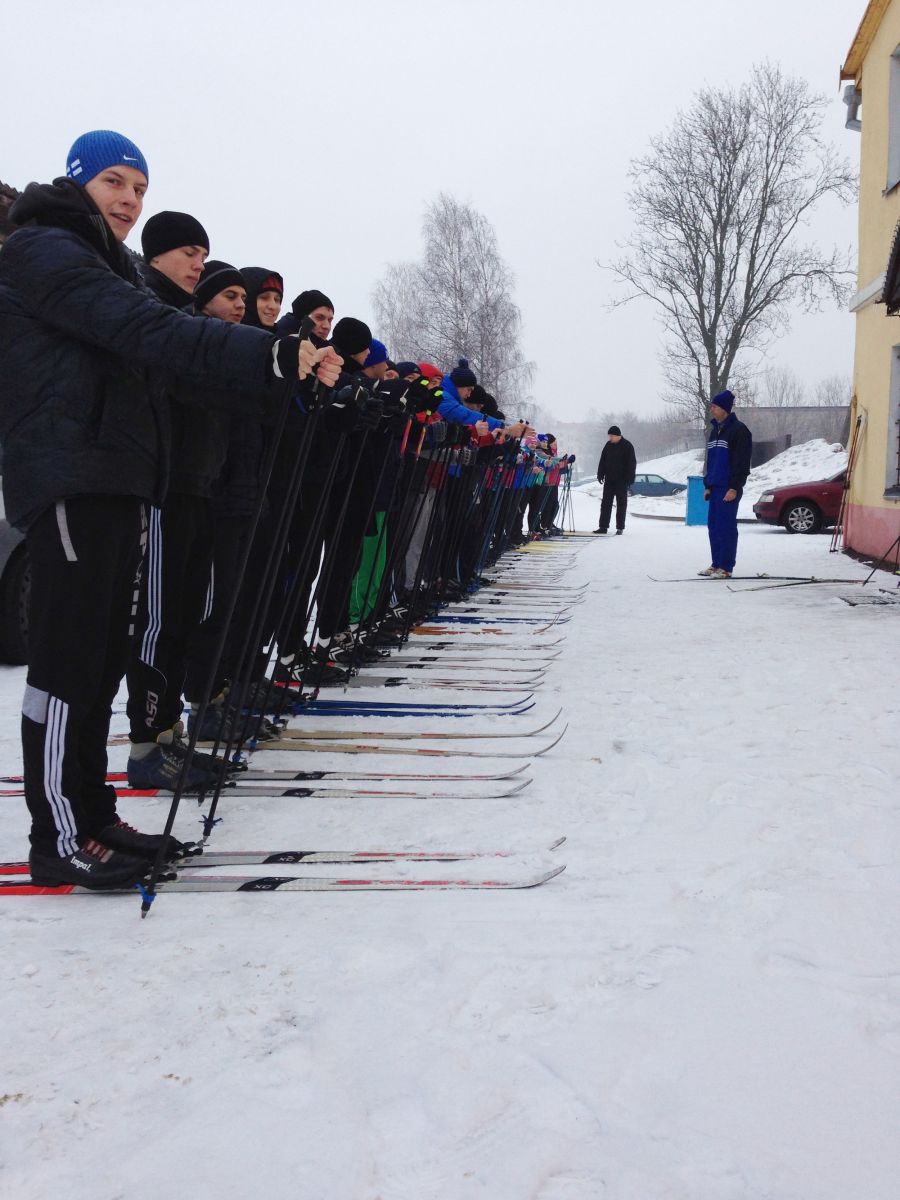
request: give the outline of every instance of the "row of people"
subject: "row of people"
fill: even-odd
[[[69,152],[65,178],[28,186],[9,214],[17,227],[0,252],[0,426],[7,516],[25,532],[32,573],[29,666],[22,721],[25,790],[32,823],[30,865],[36,883],[115,887],[139,877],[158,850],[177,856],[180,844],[131,829],[117,817],[115,789],[107,782],[107,744],[112,702],[127,673],[131,783],[144,786],[206,786],[226,769],[226,760],[197,754],[183,734],[184,697],[195,719],[194,737],[234,741],[234,727],[250,714],[279,709],[303,687],[328,684],[402,640],[412,622],[471,588],[486,565],[519,539],[526,507],[531,530],[552,529],[559,486],[571,463],[520,421],[508,422],[464,359],[446,374],[430,363],[393,362],[364,321],[348,316],[334,323],[335,306],[323,291],[304,290],[283,317],[284,283],[278,270],[210,259],[211,241],[197,217],[169,209],[148,220],[142,232],[142,262],[123,245],[141,214],[150,176],[146,159],[132,140],[109,130],[80,136]]]

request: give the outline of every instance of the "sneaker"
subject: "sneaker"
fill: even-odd
[[[142,833],[121,820],[117,820],[114,824],[105,827],[97,834],[97,841],[111,850],[139,859],[154,861],[161,847],[166,845],[165,861],[170,862],[197,852],[197,845],[182,843],[170,835],[166,837],[161,834],[148,834]]]
[[[32,883],[38,886],[52,887],[67,885],[75,885],[94,890],[130,888],[147,875],[147,865],[144,860],[120,853],[95,840],[87,840],[82,848],[67,857],[42,855],[32,851],[29,860],[29,865]]]
[[[593,535],[604,535],[608,532],[607,529],[598,528],[593,531]]]
[[[712,566],[698,572],[698,576],[705,577],[714,577],[719,569],[718,567]]]
[[[323,646],[315,651],[309,664],[302,672],[302,682],[305,687],[324,687],[341,685],[349,680],[351,673],[350,669],[341,667],[333,660],[328,657],[328,652]]]
[[[718,567],[711,575],[711,578],[720,579],[729,579],[732,577],[732,573]]]
[[[617,529],[616,531],[616,535],[619,536],[623,534],[625,530],[621,529]]]
[[[223,744],[238,741],[244,725],[244,720],[235,721],[233,711],[225,708],[224,704],[215,704],[211,703],[207,707],[197,733],[196,741]],[[188,735],[192,736],[197,723],[198,712],[193,710],[188,715]]]
[[[242,769],[231,762],[226,762],[224,757],[195,749],[192,758],[192,765],[200,768],[217,777],[224,765],[227,774]],[[178,721],[172,729],[165,731],[158,736],[157,740],[159,744],[165,745],[177,756],[183,758],[187,755],[189,747],[189,741],[185,734],[185,729],[183,721]]]
[[[151,743],[134,745],[127,766],[128,785],[133,789],[173,791],[181,777],[185,756],[184,749],[170,744]],[[217,783],[218,773],[195,761],[199,756],[195,754],[185,776],[183,788],[185,792],[213,791]]]
[[[403,644],[404,639],[401,633],[381,628],[368,636],[365,644],[376,647],[390,647],[399,646]]]

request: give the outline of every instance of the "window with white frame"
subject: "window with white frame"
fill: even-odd
[[[889,192],[900,183],[900,45],[893,52],[890,62],[888,133],[888,156],[887,179],[885,191]]]

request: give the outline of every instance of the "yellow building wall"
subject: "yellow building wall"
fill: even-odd
[[[900,501],[884,498],[888,448],[896,449],[897,428],[889,424],[891,375],[894,346],[900,346],[900,317],[888,317],[883,304],[871,302],[857,310],[854,373],[854,392],[857,404],[865,410],[866,420],[850,490],[845,542],[851,548],[867,554],[885,552],[887,534],[900,532]],[[865,58],[856,84],[862,92],[860,164],[858,290],[863,291],[884,273],[900,211],[900,186],[885,195],[888,165],[891,57],[900,44],[900,0],[891,0]],[[851,430],[858,413],[851,412]]]

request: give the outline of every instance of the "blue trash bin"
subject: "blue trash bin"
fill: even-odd
[[[706,525],[708,520],[708,513],[709,503],[704,497],[704,482],[702,476],[689,476],[687,480],[688,484],[685,523],[687,525]]]

